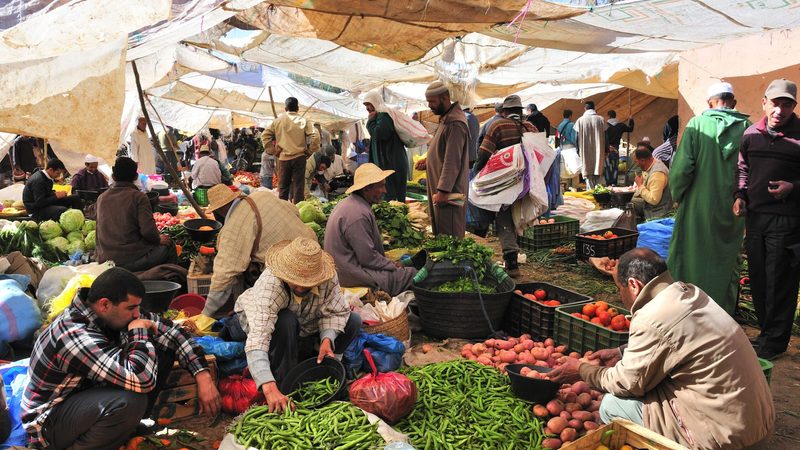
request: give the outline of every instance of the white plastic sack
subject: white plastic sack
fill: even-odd
[[[512,205],[512,217],[517,235],[522,235],[526,229],[530,227],[540,215],[548,209],[549,203],[544,177],[547,171],[542,169],[540,162],[544,162],[549,169],[556,153],[544,141],[545,147],[540,150],[536,148],[542,144],[534,141],[537,134],[543,137],[544,133],[524,133],[523,138],[523,150],[526,156],[527,168],[525,175],[527,179],[529,188],[528,194]]]
[[[486,210],[497,212],[502,206],[513,204],[523,192],[524,188],[523,177],[526,169],[522,146],[518,144],[500,150],[492,155],[486,165],[473,179],[470,183],[468,201],[474,205]]]
[[[523,134],[522,140],[525,149],[531,152],[536,156],[537,164],[537,169],[543,179],[549,170],[556,156],[555,150],[550,146],[547,138],[545,132],[537,133],[533,133],[527,132]]]
[[[622,214],[623,210],[616,208],[612,208],[606,210],[594,211],[587,213],[585,222],[581,223],[580,230],[581,233],[586,233],[606,228],[612,227],[614,223]]]
[[[62,292],[67,283],[76,275],[87,274],[97,277],[106,270],[114,266],[112,262],[100,263],[91,263],[78,266],[58,266],[51,268],[45,272],[40,282],[36,292],[36,297],[41,308],[45,309],[51,300]]]
[[[562,173],[562,178],[571,178],[581,172],[582,168],[582,161],[575,146],[569,145],[565,145],[562,149],[561,154],[565,169]]]
[[[371,104],[377,112],[385,112],[391,117],[397,134],[406,147],[410,148],[423,146],[429,142],[431,137],[423,125],[400,111],[386,105],[383,100],[383,95],[381,89],[376,89],[364,94],[362,101]]]

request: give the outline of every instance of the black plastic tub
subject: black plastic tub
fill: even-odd
[[[544,404],[553,399],[556,395],[562,385],[553,381],[536,379],[520,375],[522,368],[527,367],[541,373],[548,373],[553,369],[527,364],[509,364],[506,369],[511,382],[512,390],[517,397],[526,401],[535,403]]]
[[[339,387],[337,391],[329,397],[318,404],[310,406],[310,409],[318,408],[326,405],[335,400],[343,398],[347,386],[345,373],[345,369],[341,362],[333,358],[325,357],[321,363],[317,365],[317,357],[312,357],[301,362],[291,370],[289,372],[280,383],[279,388],[284,395],[288,395],[293,392],[302,387],[303,384],[320,380],[329,377],[339,382]],[[300,397],[295,400],[302,400]]]
[[[171,302],[181,288],[180,284],[168,281],[156,280],[146,280],[142,282],[145,287],[145,296],[142,301],[140,309],[144,312],[162,313],[166,311]]]
[[[200,242],[207,242],[213,240],[222,227],[221,223],[217,221],[209,219],[193,219],[185,221],[183,225],[193,240]],[[204,226],[210,226],[213,230],[202,231],[198,229]]]

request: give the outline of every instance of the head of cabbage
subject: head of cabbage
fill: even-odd
[[[306,204],[299,209],[299,213],[301,220],[305,223],[309,223],[317,221],[317,216],[318,212],[314,206],[309,204]]]
[[[75,209],[70,209],[61,214],[59,219],[59,223],[64,231],[68,232],[81,230],[84,224],[85,220],[84,214],[81,210]]]
[[[69,242],[73,242],[78,241],[82,242],[84,238],[83,234],[79,231],[71,231],[73,232],[69,232],[66,236],[66,238]]]
[[[87,234],[84,240],[85,249],[88,250],[94,250],[96,247],[96,231],[93,230],[88,233]]]
[[[79,241],[73,241],[69,242],[67,249],[67,254],[70,256],[74,255],[77,251],[80,251],[81,255],[85,250],[83,239]]]
[[[96,221],[87,219],[84,223],[82,230],[83,234],[87,234],[91,231],[95,230],[96,228]]]
[[[46,242],[52,239],[57,237],[62,236],[63,232],[59,224],[52,220],[47,220],[49,221],[42,222],[39,227],[40,235]]]
[[[65,237],[60,236],[51,239],[47,241],[47,244],[54,249],[63,253],[68,253],[69,242]]]

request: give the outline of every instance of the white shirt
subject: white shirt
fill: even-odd
[[[227,164],[228,160],[227,150],[222,138],[219,138],[215,140],[218,146],[218,157],[219,161],[223,162],[223,164]]]
[[[209,156],[204,156],[197,160],[191,170],[192,184],[192,188],[195,189],[201,186],[212,186],[221,183],[221,173],[218,162]]]
[[[156,173],[154,149],[151,142],[146,132],[137,128],[130,134],[130,153],[133,160],[138,163],[138,172],[144,174],[152,174]]]
[[[332,162],[331,167],[327,168],[325,172],[325,178],[330,181],[336,176],[344,174],[345,168],[345,164],[343,159],[340,155],[336,154]]]

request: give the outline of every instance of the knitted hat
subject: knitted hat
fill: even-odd
[[[323,251],[316,240],[302,237],[298,237],[291,241],[287,240],[281,241],[271,246],[267,252],[265,264],[276,277],[288,283],[307,288],[317,286],[332,279],[336,273],[333,258],[327,253]]]

